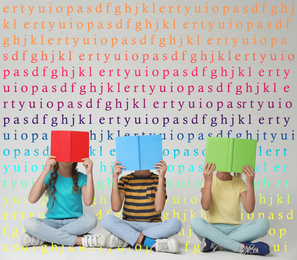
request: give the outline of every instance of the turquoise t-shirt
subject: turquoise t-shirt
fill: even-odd
[[[87,175],[86,175],[78,171],[78,181],[77,183],[79,187],[78,193],[73,193],[72,190],[73,185],[73,181],[71,177],[62,177],[59,173],[55,184],[56,190],[54,194],[56,198],[53,208],[46,215],[45,213],[47,219],[57,219],[74,218],[78,218],[83,214],[83,210],[81,189],[87,182]],[[49,194],[49,199],[47,205],[48,211],[52,206],[53,200],[53,196],[51,196],[51,190]],[[51,173],[48,173],[44,181],[45,184],[48,185]]]

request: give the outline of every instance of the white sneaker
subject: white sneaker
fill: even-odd
[[[106,240],[106,247],[109,248],[124,247],[128,247],[128,243],[118,237],[113,234],[109,234]]]
[[[165,239],[157,239],[155,245],[155,250],[158,252],[177,253],[179,249],[178,248],[178,243],[176,239],[172,237],[171,238]]]
[[[106,236],[103,234],[95,234],[93,235],[89,234],[91,235],[84,235],[82,238],[82,246],[85,247],[104,247],[105,245],[106,240]]]
[[[28,246],[39,246],[43,244],[44,244],[45,241],[44,241],[33,236],[32,236],[26,232],[22,235],[21,240],[21,245],[25,247]]]

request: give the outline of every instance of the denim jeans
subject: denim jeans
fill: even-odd
[[[120,219],[112,215],[106,215],[102,221],[102,226],[107,230],[118,237],[125,241],[131,245],[134,246],[137,240],[141,233],[143,233],[143,235],[153,239],[167,238],[176,234],[180,231],[182,226],[180,221],[177,219],[170,219],[163,222],[149,222],[129,221]]]
[[[79,236],[87,233],[91,230],[96,227],[97,223],[97,218],[94,214],[90,213],[86,213],[78,218],[64,219],[43,219],[32,217],[26,220],[24,225],[27,233],[44,241],[61,245],[67,245],[74,246],[76,241],[78,235]]]
[[[269,222],[265,219],[258,219],[241,225],[223,224],[209,224],[206,220],[199,218],[195,218],[191,220],[191,227],[193,231],[201,242],[203,237],[207,238],[218,245],[235,252],[238,252],[242,242],[249,242],[264,236],[266,235],[269,229]]]

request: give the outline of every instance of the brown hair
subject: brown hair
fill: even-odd
[[[51,195],[53,198],[53,202],[51,207],[48,211],[47,213],[49,213],[53,207],[55,202],[56,198],[54,194],[56,192],[56,188],[55,186],[58,175],[58,173],[59,163],[57,162],[54,166],[53,170],[51,173],[49,180],[49,182],[46,188],[46,192],[47,196]],[[78,193],[79,189],[79,187],[77,183],[78,181],[78,175],[77,166],[77,162],[74,162],[72,165],[72,178],[73,182],[72,191],[74,193]]]

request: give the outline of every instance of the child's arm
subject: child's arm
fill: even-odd
[[[155,211],[158,212],[162,212],[164,208],[166,199],[164,185],[165,187],[165,175],[167,170],[167,166],[165,161],[161,160],[160,159],[161,163],[156,163],[157,173],[158,171],[158,184],[157,191],[155,197]]]
[[[203,172],[204,178],[204,188],[202,188],[202,192],[201,203],[202,207],[205,211],[209,210],[211,203],[211,192],[213,173],[214,171],[216,166],[212,163],[206,163],[204,166]]]
[[[123,202],[125,195],[123,192],[119,192],[118,187],[118,178],[121,173],[122,173],[122,169],[125,169],[125,167],[119,164],[121,163],[117,161],[115,161],[113,167],[113,183],[111,195],[111,205],[112,209],[114,212],[118,212],[121,210]]]
[[[243,169],[242,173],[246,176],[247,186],[247,191],[245,191],[241,193],[241,197],[242,203],[244,208],[247,213],[251,213],[254,211],[255,203],[254,185],[254,181],[255,173],[252,167],[250,165],[248,166],[244,166]]]
[[[53,156],[49,156],[46,162],[44,170],[42,172],[39,177],[36,181],[31,189],[28,199],[30,202],[31,203],[36,203],[40,198],[43,194],[46,188],[46,183],[45,185],[44,181],[47,175],[52,169],[53,167],[56,163],[55,158],[57,157]]]
[[[93,175],[92,170],[93,166],[93,162],[91,159],[87,158],[81,160],[83,160],[83,166],[85,167],[87,175],[87,184],[82,187],[81,190],[83,198],[85,205],[89,206],[92,205],[92,204],[94,200],[94,190]]]

